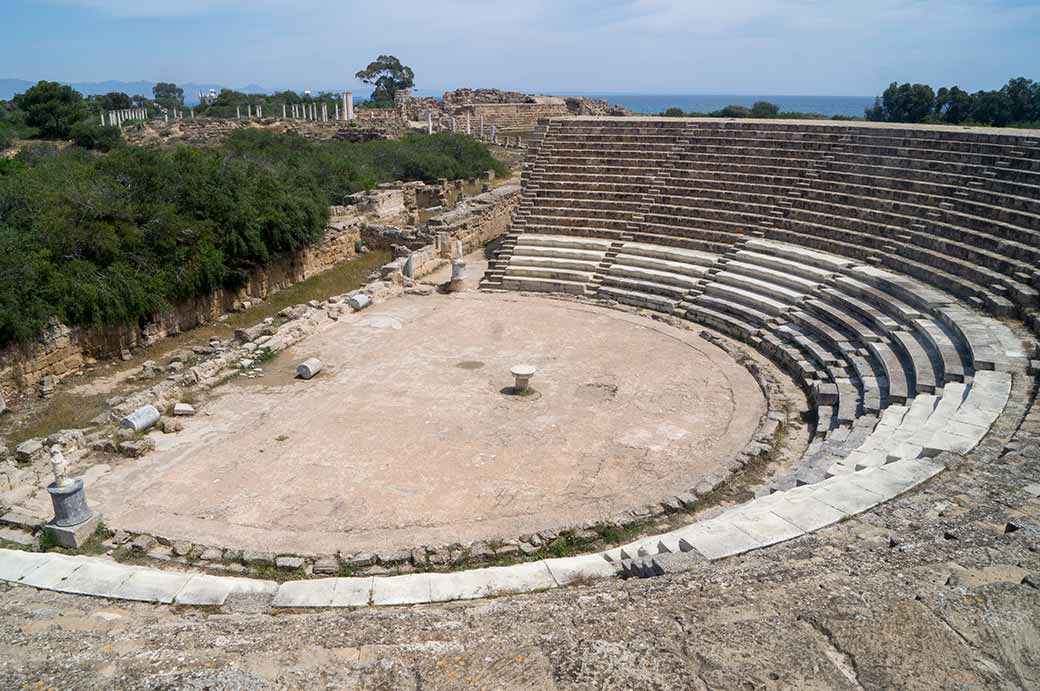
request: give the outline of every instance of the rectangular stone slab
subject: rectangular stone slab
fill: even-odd
[[[115,598],[171,604],[177,595],[193,574],[168,573],[152,570],[141,569],[134,572],[130,578],[123,582],[117,590],[111,595]]]
[[[40,567],[27,572],[19,581],[24,584],[44,589],[53,589],[61,583],[63,579],[69,576],[83,565],[82,561],[73,557],[56,554],[48,554],[49,558],[42,561]]]
[[[400,576],[384,577],[376,577],[373,581],[372,605],[395,605],[425,603],[430,602],[431,592],[430,574],[409,574]]]
[[[64,592],[82,595],[89,595],[107,597],[118,591],[119,587],[134,573],[135,569],[126,565],[98,560],[94,560],[84,563],[60,584],[60,590]]]
[[[175,603],[179,605],[204,606],[222,606],[232,590],[232,584],[231,579],[206,575],[193,575],[175,597]]]
[[[430,574],[430,601],[443,601],[473,599],[490,596],[547,589],[556,587],[556,581],[543,561],[510,566],[468,570],[445,574]]]
[[[564,586],[579,580],[590,578],[601,578],[612,577],[618,575],[618,569],[600,555],[594,554],[564,558],[548,559],[543,561],[558,585]]]
[[[847,514],[810,496],[795,500],[785,500],[776,502],[769,508],[772,512],[806,532],[811,532],[838,522],[844,518]]]
[[[354,578],[336,578],[335,588],[331,603],[332,607],[364,607],[370,604],[373,588],[373,577],[356,577]]]
[[[280,584],[272,602],[272,607],[329,607],[332,602],[336,584],[334,578],[291,581]]]
[[[915,486],[919,481],[914,476],[896,472],[885,472],[884,466],[849,475],[849,481],[865,489],[885,497],[886,500],[896,497]]]
[[[813,493],[814,498],[834,508],[847,514],[856,514],[874,507],[882,502],[887,498],[866,489],[848,480],[851,474],[847,474],[821,482]]]
[[[757,548],[761,545],[752,537],[738,528],[730,520],[724,520],[724,515],[714,519],[697,523],[682,533],[682,541],[692,548],[698,551],[710,560],[714,560],[741,553]]]
[[[16,582],[28,573],[40,566],[50,555],[33,553],[16,550],[0,549],[0,580]]]
[[[761,546],[767,546],[799,537],[804,534],[804,531],[773,512],[757,512],[755,513],[738,514],[731,517],[731,524],[746,533]]]

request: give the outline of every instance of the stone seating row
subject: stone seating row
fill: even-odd
[[[941,141],[919,138],[900,139],[896,138],[858,135],[853,137],[829,136],[811,132],[794,134],[790,132],[745,130],[737,128],[703,128],[699,125],[696,129],[697,147],[712,147],[720,151],[736,146],[752,147],[759,149],[830,152],[836,150],[848,154],[863,154],[933,161],[947,161],[992,166],[1038,170],[1036,163],[1027,156],[1027,152],[1013,145],[985,144],[981,145],[955,141]],[[570,148],[573,143],[567,142],[566,147]]]
[[[1017,240],[1007,240],[1017,229],[1013,226],[994,227],[977,216],[969,220],[950,212],[945,206],[936,211],[920,208],[904,208],[905,215],[884,210],[884,243],[875,236],[870,249],[876,252],[897,248],[902,266],[949,289],[957,289],[962,296],[1005,313],[1011,312],[1015,303],[1029,306],[1036,302],[1036,289],[1029,284],[1040,279],[1034,277],[1030,264],[1036,256],[1031,233],[1022,232]],[[638,199],[630,198],[612,206],[614,211],[613,228],[620,231],[625,225],[625,215],[631,212],[631,229],[658,234],[691,235],[687,232],[675,232],[678,226],[717,234],[713,237],[693,237],[711,242],[727,242],[726,233],[740,234],[740,225],[752,225],[765,217],[765,225],[770,225],[766,202],[777,200],[759,198],[759,207],[746,207],[746,211],[729,210],[698,207],[677,212],[677,204],[654,206],[655,211],[668,210],[671,214],[642,214]],[[639,176],[620,174],[613,176],[610,185],[629,184],[626,189],[632,196],[661,194],[654,188],[665,180],[670,189],[675,167],[656,176],[645,171]],[[580,183],[588,186],[578,192],[585,193],[603,183],[602,176],[580,168],[582,174],[562,166],[543,171],[540,177],[562,189],[577,175],[584,175]],[[804,207],[832,204],[806,192],[787,192],[794,195],[805,194],[803,199],[785,199],[772,211],[777,215],[814,213]],[[544,209],[556,204],[559,210],[545,214],[556,219],[576,215],[564,198],[550,196],[537,202]],[[855,206],[843,205],[842,211],[856,223],[873,223],[860,218],[866,212]],[[871,196],[855,195],[842,200],[858,201],[868,209],[878,209]],[[589,208],[604,197],[595,194],[588,204],[581,204],[580,194],[569,194],[579,208]],[[911,214],[917,211],[939,216],[919,224]],[[594,226],[587,221],[562,222],[587,228]],[[946,257],[952,250],[961,253],[961,257]],[[863,259],[869,254],[860,251],[852,255]],[[831,251],[845,249],[840,245],[826,247]],[[757,211],[756,217],[747,217],[747,210]],[[1009,257],[1002,256],[994,248],[1002,248]],[[805,229],[819,231],[820,223]],[[655,157],[654,165],[668,165]],[[824,233],[843,232],[842,227]],[[669,195],[668,202],[681,200]]]

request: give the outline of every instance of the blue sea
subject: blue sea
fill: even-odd
[[[835,115],[863,117],[865,108],[874,105],[874,96],[801,96],[779,95],[672,95],[616,93],[612,94],[581,94],[567,94],[579,95],[620,104],[634,113],[649,114],[658,114],[674,106],[686,112],[698,112],[707,113],[719,110],[728,105],[752,106],[756,101],[767,101],[778,105],[782,112],[808,112],[831,116]]]

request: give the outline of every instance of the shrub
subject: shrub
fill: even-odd
[[[490,170],[506,173],[484,145],[460,134],[418,135],[395,141],[365,143],[311,142],[297,136],[250,129],[237,132],[223,147],[150,147],[116,146],[107,154],[41,142],[25,148],[12,160],[0,162],[0,345],[33,339],[51,319],[71,325],[101,325],[142,320],[170,306],[223,287],[238,287],[251,269],[323,238],[329,207],[348,194],[396,179],[471,178]],[[75,128],[85,141],[101,149],[105,128],[93,125]]]
[[[111,126],[101,126],[91,121],[82,120],[71,126],[70,135],[73,142],[82,148],[107,152],[116,146],[122,143],[122,133],[119,127]]]
[[[780,110],[779,106],[770,102],[761,101],[754,103],[750,111],[750,116],[756,118],[774,118],[778,117]]]

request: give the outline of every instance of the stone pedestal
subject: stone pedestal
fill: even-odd
[[[530,365],[522,364],[514,366],[510,371],[514,378],[515,383],[514,388],[515,393],[524,393],[528,391],[531,379],[536,372],[536,368]]]
[[[76,478],[61,487],[52,482],[47,488],[52,500],[55,517],[44,528],[57,545],[78,550],[94,533],[100,521],[100,514],[92,512],[87,504],[84,492],[82,479]]]

